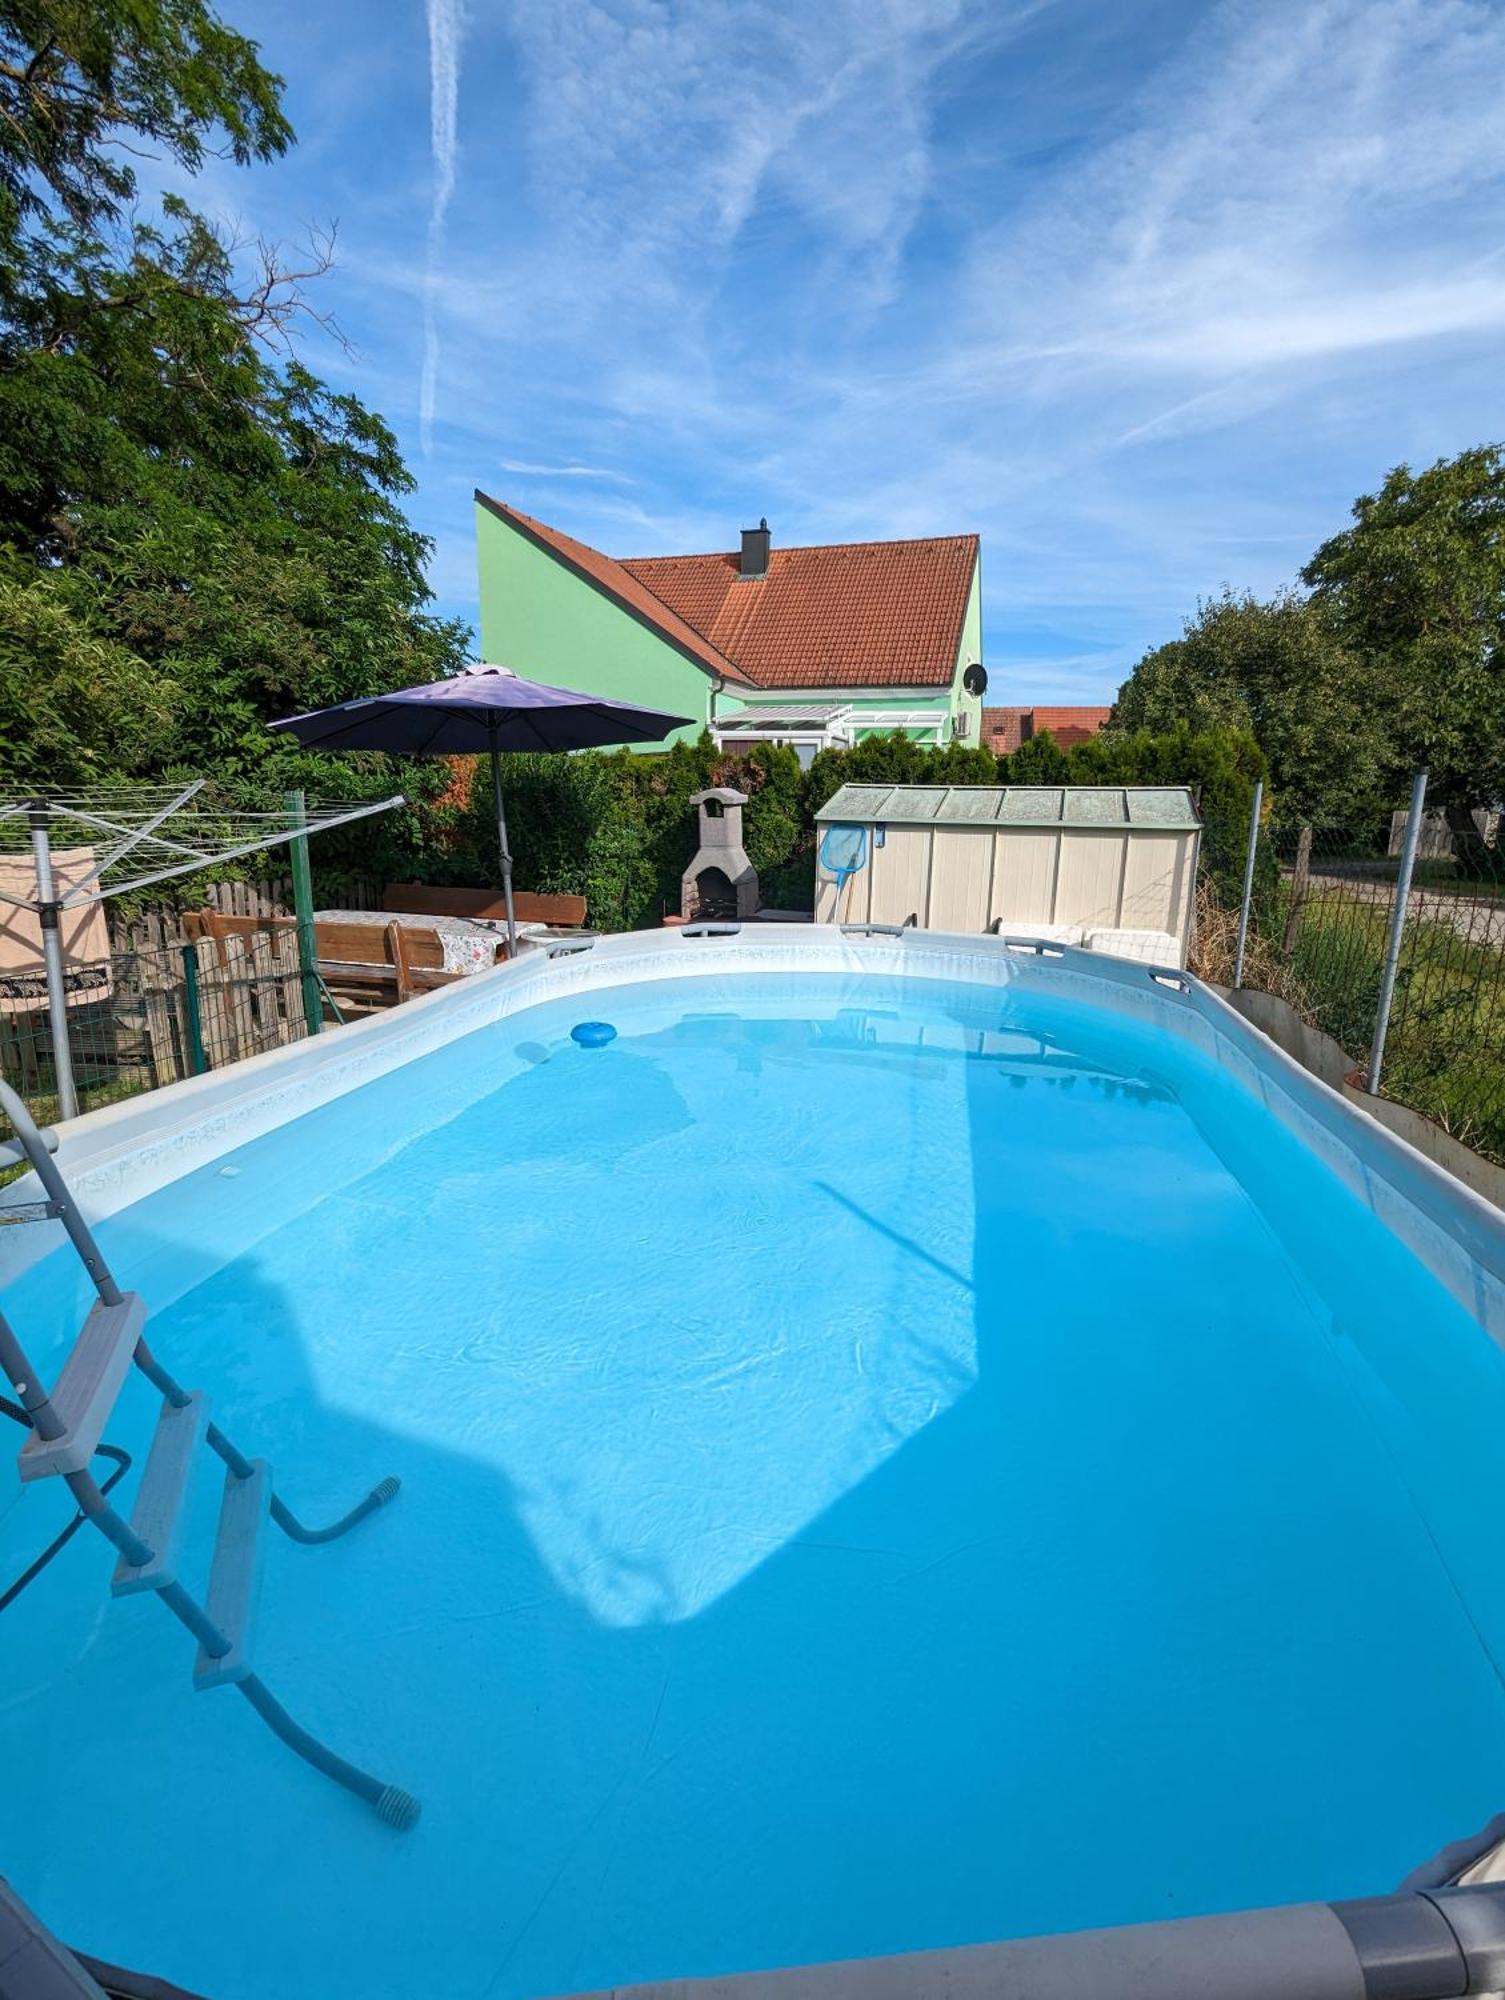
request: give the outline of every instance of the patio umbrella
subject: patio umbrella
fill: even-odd
[[[377,750],[412,756],[490,753],[509,956],[516,953],[511,857],[506,823],[500,761],[501,753],[523,751],[559,752],[659,740],[692,719],[526,679],[507,667],[479,662],[449,678],[275,721],[270,728],[287,732],[306,747],[330,750]]]

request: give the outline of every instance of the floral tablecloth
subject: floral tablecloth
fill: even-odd
[[[470,975],[489,969],[495,963],[498,944],[506,939],[505,921],[379,911],[330,909],[315,912],[315,920],[351,924],[366,924],[382,928],[394,922],[406,928],[432,931],[440,939],[444,971]],[[536,934],[548,927],[536,924],[519,923],[517,929],[520,937]]]

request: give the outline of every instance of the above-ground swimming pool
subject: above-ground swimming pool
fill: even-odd
[[[1299,1108],[1278,1119],[1255,1040],[1200,995],[1000,951],[849,945],[756,952],[674,938],[626,958],[477,981],[509,1002],[445,994],[402,1011],[437,1045],[230,1150],[236,1127],[99,1229],[119,1280],[147,1297],[153,1345],[309,1518],[338,1512],[388,1471],[403,1478],[399,1501],[331,1548],[269,1545],[257,1665],[297,1717],[424,1801],[418,1830],[398,1836],[283,1750],[231,1693],[191,1694],[192,1642],[151,1600],[109,1600],[110,1551],[86,1533],[0,1618],[0,1696],[13,1779],[0,1793],[0,1869],[70,1943],[227,2000],[503,1999],[1374,1891],[1498,1808],[1505,1793],[1505,1579],[1495,1523],[1503,1359],[1475,1313],[1375,1212],[1428,1229],[1376,1165],[1342,1168],[1362,1122],[1282,1072]],[[11,1321],[53,1368],[87,1301],[75,1261],[56,1252],[6,1286]],[[69,1513],[66,1494],[0,1485],[0,1589]],[[255,1092],[398,1034],[391,1018],[251,1067]],[[156,1398],[134,1377],[105,1434],[142,1460]],[[219,1494],[204,1469],[185,1577],[200,1584]],[[585,1019],[616,1027],[605,1048],[571,1041]]]

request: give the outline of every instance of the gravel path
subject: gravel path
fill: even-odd
[[[1458,936],[1466,942],[1505,951],[1505,902],[1495,897],[1473,897],[1429,886],[1412,888],[1409,915],[1410,920],[1421,919],[1449,924]],[[1325,889],[1337,888],[1354,901],[1370,903],[1389,911],[1393,907],[1396,885],[1387,880],[1360,877],[1313,868],[1309,876],[1310,885],[1322,884]]]

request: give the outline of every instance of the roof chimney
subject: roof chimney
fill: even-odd
[[[742,529],[741,534],[741,550],[739,574],[742,578],[762,577],[768,572],[770,547],[770,533],[767,520],[764,516],[756,529]]]

